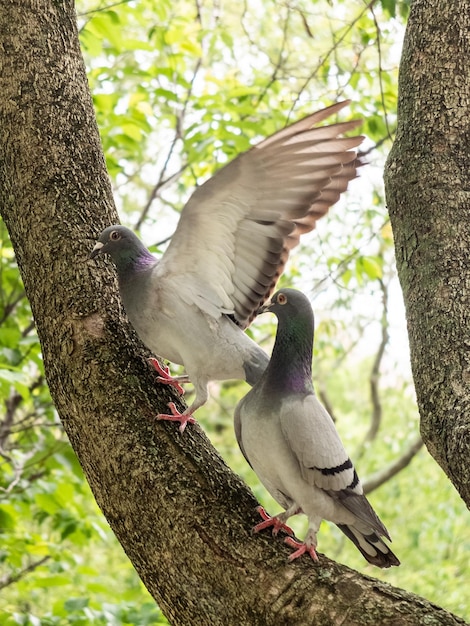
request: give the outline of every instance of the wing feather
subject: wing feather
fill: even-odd
[[[343,122],[320,127],[314,126],[348,105],[347,100],[317,112],[277,132],[231,162],[195,191],[183,209],[179,223],[171,242],[160,263],[160,272],[174,281],[186,302],[209,301],[205,310],[216,316],[228,311],[242,328],[248,327],[260,305],[271,295],[292,248],[298,243],[300,235],[313,229],[317,221],[339,197],[357,173],[358,162],[355,149],[362,142],[362,136],[344,137],[340,135],[356,128],[358,121]]]
[[[281,427],[285,437],[298,460],[303,478],[311,484],[324,490],[332,497],[338,500],[370,529],[371,527],[381,535],[389,538],[388,532],[363,494],[362,486],[354,467],[343,445],[330,416],[314,395],[305,396],[284,401],[281,407]]]
[[[353,466],[337,432],[331,417],[313,394],[305,396],[288,397],[281,404],[281,426],[284,436],[299,462],[303,478],[309,483],[327,491],[341,491],[349,488],[355,493],[362,494],[362,490]]]

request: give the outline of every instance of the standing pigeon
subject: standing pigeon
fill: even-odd
[[[278,317],[278,329],[271,359],[264,374],[237,406],[235,414],[235,430],[239,446],[246,459],[270,494],[286,510],[272,519],[259,507],[264,521],[254,527],[255,532],[272,525],[274,535],[281,529],[291,532],[285,523],[290,516],[302,512],[308,516],[309,524],[305,542],[300,543],[289,537],[284,541],[297,550],[289,556],[290,561],[307,552],[316,561],[317,534],[322,518],[334,522],[356,546],[368,562],[383,568],[401,564],[397,558],[379,537],[384,536],[390,540],[388,532],[363,494],[363,489],[353,465],[344,448],[330,416],[316,398],[312,383],[312,353],[314,333],[314,317],[309,301],[300,291],[282,288],[259,312],[271,311]]]
[[[315,224],[340,197],[360,165],[354,149],[362,142],[362,136],[346,137],[340,135],[354,129],[360,122],[352,121],[323,126],[314,126],[347,105],[346,100],[319,111],[277,132],[231,162],[195,191],[183,209],[177,228],[163,257],[158,262],[131,231],[119,225],[110,226],[102,232],[90,256],[106,253],[112,257],[117,269],[121,297],[130,321],[145,345],[157,355],[184,366],[186,375],[172,379],[167,370],[160,370],[160,381],[176,385],[190,380],[195,386],[195,401],[181,415],[170,402],[171,414],[157,417],[180,421],[182,432],[187,422],[193,422],[192,413],[207,401],[207,385],[210,380],[243,379],[253,386],[266,368],[269,357],[242,331],[252,322],[258,308],[271,294],[287,260],[290,250],[298,243],[300,235],[313,229]]]

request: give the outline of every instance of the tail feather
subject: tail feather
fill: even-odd
[[[396,556],[378,535],[372,530],[367,534],[350,525],[337,524],[338,528],[353,542],[368,562],[376,566],[383,568],[387,568],[400,565],[400,561]]]

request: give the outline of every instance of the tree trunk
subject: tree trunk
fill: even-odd
[[[421,419],[421,432],[428,449],[450,478],[468,506],[470,502],[470,330],[470,165],[470,4],[465,0],[455,2],[415,0],[410,15],[400,69],[398,120],[397,136],[386,167],[386,195],[394,234],[397,264],[406,307],[412,367]]]
[[[173,624],[247,624],[375,624],[463,624],[462,620],[411,594],[369,578],[321,557],[318,566],[305,559],[290,565],[286,560],[289,549],[271,536],[252,536],[250,530],[255,522],[255,499],[241,481],[227,468],[198,426],[188,428],[182,437],[174,424],[154,422],[153,415],[164,409],[172,390],[155,384],[155,375],[144,357],[145,353],[121,313],[114,274],[109,265],[86,260],[99,230],[117,220],[79,47],[72,1],[0,0],[0,56],[2,84],[0,94],[0,204],[15,250],[40,337],[50,391],[65,428],[98,503],[144,583]]]

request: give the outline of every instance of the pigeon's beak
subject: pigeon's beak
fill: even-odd
[[[100,254],[104,245],[102,242],[98,241],[97,241],[92,251],[89,256],[89,259],[93,259],[94,258]]]
[[[270,298],[269,300],[264,303],[257,311],[257,315],[269,311],[273,305],[274,304]]]

